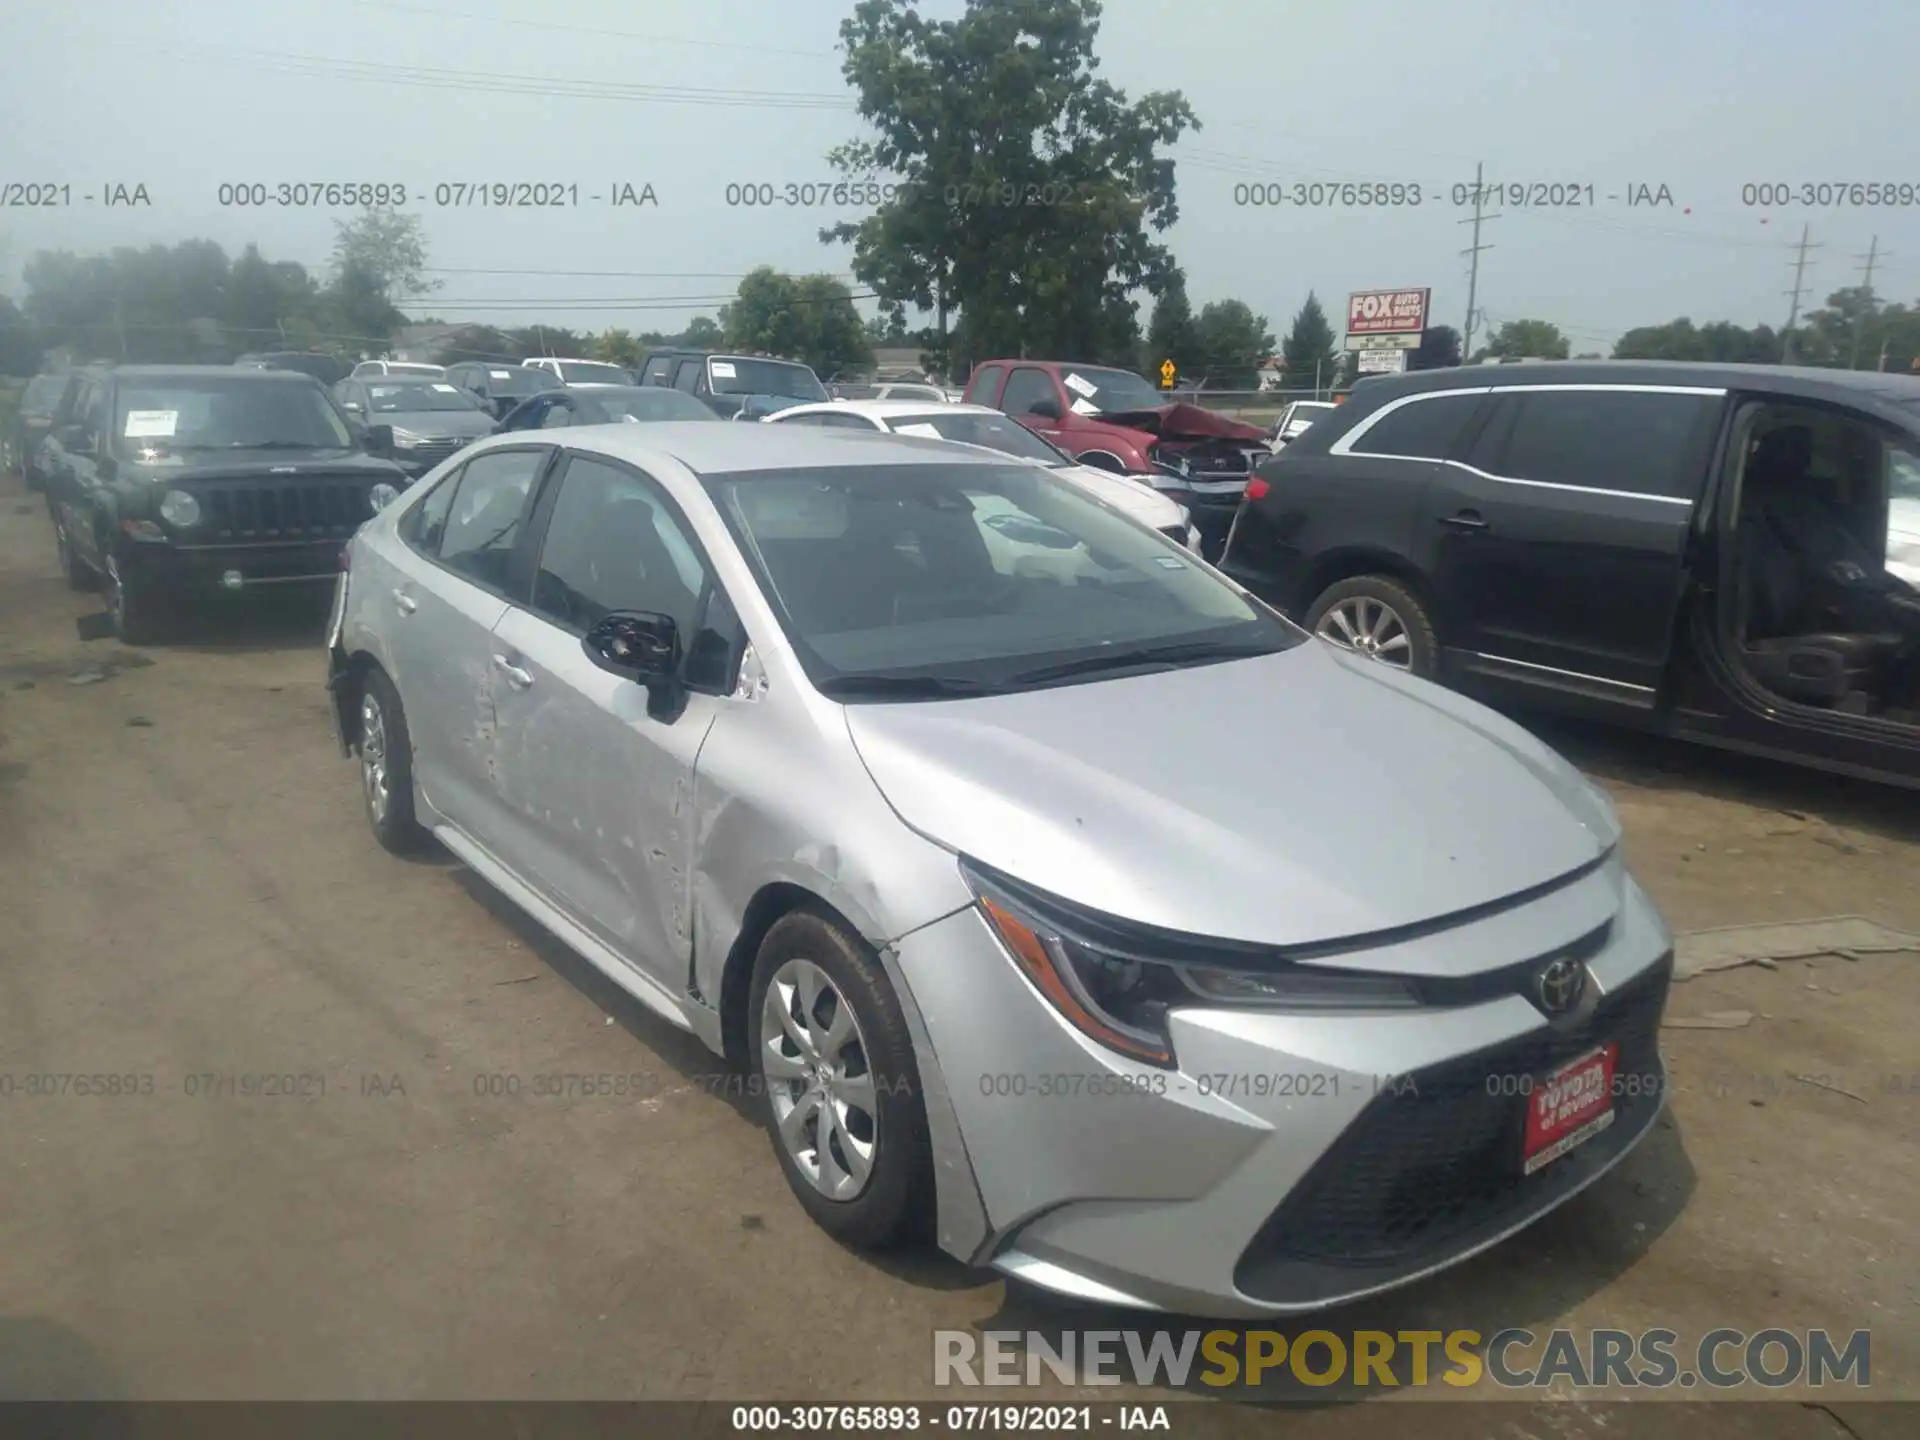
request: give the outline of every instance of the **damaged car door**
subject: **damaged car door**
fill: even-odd
[[[696,632],[714,592],[710,569],[670,498],[650,477],[606,459],[572,453],[534,518],[535,565],[530,605],[512,605],[494,629],[491,666],[498,731],[497,784],[511,834],[509,861],[515,871],[631,966],[676,990],[683,988],[690,954],[689,866],[694,830],[692,799],[695,760],[716,713],[716,697],[677,683],[653,689],[597,663],[587,646],[590,633],[611,615],[671,621],[673,642],[683,660],[697,653]]]

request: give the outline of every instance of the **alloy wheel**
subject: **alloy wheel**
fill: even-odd
[[[1316,626],[1316,634],[1367,658],[1401,669],[1410,669],[1413,657],[1412,644],[1404,621],[1391,606],[1372,596],[1356,595],[1343,599],[1329,609]]]
[[[811,960],[793,958],[783,963],[770,979],[763,1004],[760,1061],[780,1139],[797,1169],[823,1196],[836,1201],[851,1201],[863,1191],[872,1175],[879,1142],[877,1093],[864,1038],[851,1005],[824,970]]]
[[[383,710],[376,696],[369,692],[362,699],[360,719],[360,749],[363,783],[370,813],[376,826],[385,823],[390,803],[387,741]]]

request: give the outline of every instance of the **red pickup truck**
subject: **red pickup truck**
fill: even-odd
[[[1187,506],[1202,536],[1204,555],[1217,556],[1253,468],[1272,455],[1263,429],[1186,403],[1168,403],[1145,377],[1123,370],[1068,362],[1000,359],[979,362],[972,371],[963,400],[1002,410],[1084,464],[1138,477]]]

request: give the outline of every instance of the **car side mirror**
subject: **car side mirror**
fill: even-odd
[[[671,616],[648,612],[612,612],[590,628],[582,640],[583,651],[596,667],[644,686],[649,694],[648,713],[655,718],[671,718],[682,700],[680,678],[683,653],[676,622]]]
[[[369,453],[381,458],[392,458],[395,451],[394,435],[392,426],[383,424],[369,427],[366,432],[366,444]]]
[[[1056,400],[1043,398],[1034,402],[1029,407],[1027,414],[1055,421],[1062,420],[1062,411]]]

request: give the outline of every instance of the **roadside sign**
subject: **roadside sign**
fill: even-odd
[[[1164,359],[1159,369],[1161,388],[1169,390],[1173,387],[1176,375],[1176,367],[1171,358]]]
[[[1408,351],[1400,348],[1368,348],[1358,352],[1358,373],[1364,374],[1381,373],[1402,373],[1406,367]]]
[[[1348,334],[1343,347],[1348,351],[1360,351],[1376,349],[1390,349],[1411,350],[1419,348],[1422,333],[1411,332],[1403,334]]]
[[[1417,334],[1426,328],[1430,288],[1355,292],[1350,295],[1346,331],[1349,336],[1362,335]]]

